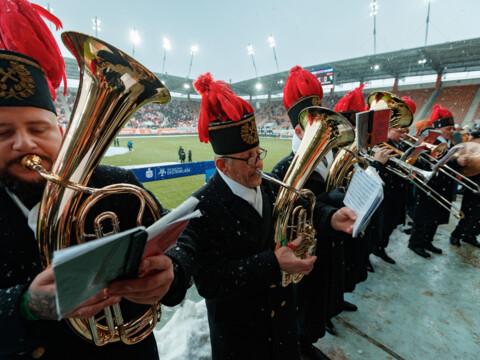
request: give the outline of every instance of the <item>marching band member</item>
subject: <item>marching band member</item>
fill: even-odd
[[[192,219],[174,247],[167,253],[177,264],[190,264],[196,286],[200,295],[206,299],[213,359],[299,359],[300,355],[295,320],[295,308],[291,286],[281,287],[281,272],[309,274],[317,257],[309,256],[303,260],[296,257],[290,247],[283,246],[274,251],[272,213],[276,192],[271,182],[263,181],[257,174],[257,169],[261,170],[267,151],[260,147],[253,108],[245,101],[234,94],[227,83],[213,80],[211,74],[200,75],[194,84],[195,88],[202,96],[199,124],[199,134],[201,142],[210,142],[215,153],[215,163],[217,170],[204,186],[192,194],[200,201],[197,207],[203,213],[200,218]],[[302,238],[298,238],[289,246],[294,247],[300,244]],[[196,254],[194,262],[188,257],[192,253]]]
[[[50,169],[58,154],[62,140],[62,134],[58,124],[53,97],[64,76],[64,64],[58,47],[50,31],[37,12],[42,14],[46,11],[23,0],[0,1],[0,59],[0,138],[0,226],[2,230],[0,257],[2,268],[0,275],[0,357],[11,359],[39,358],[50,359],[84,359],[129,358],[158,359],[158,352],[153,334],[135,345],[129,345],[119,342],[101,347],[86,341],[73,332],[65,321],[57,321],[53,267],[43,269],[40,262],[39,248],[34,233],[30,225],[35,213],[35,206],[42,198],[45,182],[36,172],[24,169],[20,162],[25,155],[36,154],[42,157],[45,168]],[[95,295],[67,314],[66,318],[89,318],[109,305],[121,303],[127,322],[139,309],[143,312],[166,293],[173,278],[173,268],[170,259],[163,254],[145,258],[140,271],[151,272],[147,276],[130,280],[113,282],[108,289]],[[101,187],[116,183],[129,183],[142,186],[131,171],[99,165],[93,173],[88,186]],[[99,207],[106,206],[117,214],[125,226],[136,227],[136,222],[131,215],[138,207],[138,201],[127,196],[121,199],[104,200]],[[86,232],[93,233],[93,223],[86,226]],[[165,212],[158,202],[160,213]],[[93,213],[99,209],[95,205]],[[153,222],[150,218],[145,224]]]
[[[461,241],[468,243],[480,249],[480,243],[477,239],[478,235],[480,235],[480,195],[473,192],[465,188],[462,201],[461,210],[464,214],[464,218],[460,219],[450,238],[450,242],[452,245],[461,246]],[[468,141],[480,138],[480,130],[476,130],[469,133]],[[477,174],[469,179],[480,185],[480,174]]]
[[[302,351],[309,359],[327,359],[326,355],[313,345],[320,338],[325,335],[325,323],[329,322],[330,317],[345,309],[356,310],[356,306],[343,300],[343,260],[343,255],[339,246],[333,247],[333,237],[347,237],[339,232],[332,234],[322,234],[317,230],[317,242],[316,253],[319,258],[311,274],[294,286],[298,310],[297,321]],[[299,66],[295,66],[291,70],[284,87],[284,105],[295,132],[292,142],[292,153],[283,159],[271,171],[281,179],[283,179],[297,151],[304,134],[304,130],[298,120],[300,112],[309,106],[320,106],[323,93],[321,84],[313,74]],[[337,198],[325,196],[325,178],[327,174],[329,160],[334,159],[330,151],[307,180],[304,188],[311,190],[317,197],[319,201],[328,204],[332,207],[332,213],[339,208],[347,214],[352,211],[342,205],[343,193]],[[330,309],[341,307],[337,310],[328,310]],[[330,328],[333,333],[333,324]]]
[[[385,248],[388,246],[389,238],[395,228],[400,224],[404,222],[406,205],[407,191],[407,185],[404,179],[387,170],[386,165],[395,167],[395,165],[388,161],[390,158],[398,156],[390,147],[382,146],[374,155],[375,160],[370,165],[374,167],[384,182],[384,198],[379,207],[375,212],[371,219],[367,229],[367,233],[372,245],[372,253],[390,264],[395,264],[395,260],[385,253]],[[408,132],[408,128],[388,128],[388,139],[386,143],[390,146],[403,152],[407,149],[399,142]],[[415,103],[407,97],[402,98],[414,115],[416,108]]]
[[[427,258],[431,255],[425,250],[438,254],[442,253],[441,249],[433,245],[433,239],[438,225],[448,223],[450,213],[429,196],[422,191],[416,191],[413,215],[413,224],[412,233],[409,242],[409,247],[413,252],[422,257]],[[434,145],[442,143],[447,143],[449,150],[453,145],[453,139],[454,121],[452,113],[447,109],[435,104],[431,117],[431,125],[436,129],[440,130],[441,134],[435,141]],[[434,178],[427,184],[432,187],[449,201],[452,199],[453,191],[456,182],[438,171]],[[457,169],[468,164],[468,159],[465,155],[456,159],[447,161],[448,166]],[[422,161],[417,161],[418,166],[422,166]],[[430,170],[425,164],[424,168]]]

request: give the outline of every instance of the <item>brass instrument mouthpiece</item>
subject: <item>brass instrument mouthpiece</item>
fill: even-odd
[[[35,166],[42,166],[42,160],[40,156],[34,154],[31,154],[24,156],[21,161],[21,164],[25,169],[30,170],[34,170]]]

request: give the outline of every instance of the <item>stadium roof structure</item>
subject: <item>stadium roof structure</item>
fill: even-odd
[[[311,71],[334,68],[334,85],[356,82],[367,82],[373,80],[392,78],[403,78],[409,76],[413,76],[475,71],[480,70],[480,38],[471,39],[385,53],[344,60],[336,61],[303,67]],[[283,85],[288,75],[288,70],[269,75],[233,83],[232,88],[238,95],[247,96],[269,95],[281,93],[283,89]],[[196,94],[192,85],[193,79],[157,73],[155,74],[162,80],[170,91],[184,95]],[[65,58],[67,77],[75,79],[79,78],[77,65],[75,59]],[[257,82],[262,84],[261,90],[257,90]]]

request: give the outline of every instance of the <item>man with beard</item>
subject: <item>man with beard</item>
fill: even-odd
[[[2,30],[19,23],[33,28],[17,42],[4,33],[0,34],[0,47],[13,47],[18,51],[0,50],[0,205],[0,226],[2,230],[0,252],[1,273],[0,278],[0,358],[95,359],[137,357],[158,359],[158,352],[153,334],[139,344],[128,346],[120,342],[102,347],[98,347],[82,339],[70,329],[65,321],[57,321],[53,268],[43,269],[40,263],[40,256],[34,230],[39,208],[35,206],[40,200],[46,183],[37,172],[24,169],[20,160],[29,153],[41,156],[45,169],[50,170],[58,154],[62,140],[62,134],[57,122],[55,106],[52,95],[64,76],[64,67],[60,52],[52,36],[33,6],[24,0],[6,2],[0,11],[7,18],[2,18]],[[120,303],[126,319],[145,313],[151,304],[161,299],[168,290],[173,278],[173,269],[171,261],[167,256],[158,254],[143,260],[138,273],[148,274],[136,279],[113,282],[108,288],[95,295],[67,314],[65,318],[90,318],[107,306]],[[106,199],[94,207],[93,213],[103,212],[105,206],[117,213],[126,228],[136,226],[132,209],[139,206],[129,196],[115,195],[110,200]],[[92,175],[89,186],[100,187],[110,184],[124,182],[142,186],[132,173],[118,168],[99,166]],[[91,226],[85,230],[91,233]]]

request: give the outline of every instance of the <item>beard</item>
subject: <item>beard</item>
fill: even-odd
[[[32,209],[37,203],[41,201],[46,182],[43,178],[33,182],[26,182],[16,178],[8,174],[0,173],[0,184],[7,188],[19,198],[22,202],[28,209]]]

